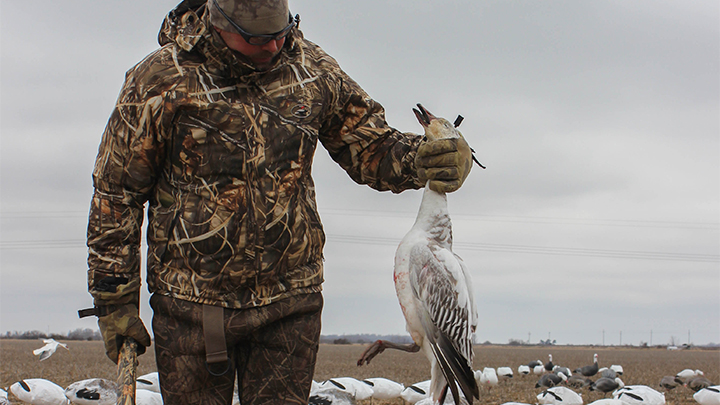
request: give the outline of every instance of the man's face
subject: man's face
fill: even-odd
[[[255,45],[249,44],[240,34],[222,30],[216,27],[217,30],[229,48],[240,53],[250,59],[254,66],[260,70],[267,70],[271,65],[273,60],[280,52],[285,42],[285,37],[276,40],[272,40],[262,45]]]

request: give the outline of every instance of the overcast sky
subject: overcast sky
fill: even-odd
[[[292,12],[301,14],[304,36],[322,46],[374,98],[386,107],[389,124],[403,131],[422,131],[410,109],[419,102],[437,115],[453,120],[458,113],[466,118],[460,128],[488,170],[474,168],[462,189],[448,197],[457,251],[471,269],[480,319],[477,340],[505,343],[510,339],[556,339],[558,343],[626,344],[684,342],[720,342],[720,8],[718,0],[558,1],[400,1],[388,0],[342,1],[290,0]],[[2,0],[0,11],[1,43],[0,98],[0,332],[33,330],[62,333],[78,328],[96,328],[94,318],[78,319],[76,310],[93,304],[86,290],[86,249],[84,239],[92,187],[91,172],[101,135],[121,86],[125,71],[157,47],[156,36],[163,17],[177,1]],[[314,169],[320,212],[327,232],[324,334],[363,333],[406,334],[392,280],[394,249],[411,226],[420,203],[421,192],[381,193],[354,183],[319,147]],[[148,327],[152,313],[146,304],[141,311]]]

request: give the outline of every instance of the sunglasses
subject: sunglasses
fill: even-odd
[[[245,31],[228,16],[217,3],[217,0],[212,0],[214,5],[220,13],[230,24],[245,40],[249,44],[258,46],[266,44],[271,41],[275,40],[279,40],[287,36],[291,30],[296,25],[296,21],[300,19],[298,15],[293,19],[291,15],[289,15],[289,25],[279,32],[272,34],[252,34]]]

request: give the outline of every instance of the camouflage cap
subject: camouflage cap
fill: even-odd
[[[210,12],[210,22],[215,26],[225,31],[236,32],[232,26],[223,16],[217,8],[220,7],[236,24],[249,33],[258,35],[265,34],[273,34],[283,30],[288,26],[290,13],[288,4],[288,0],[208,0],[207,4]]]

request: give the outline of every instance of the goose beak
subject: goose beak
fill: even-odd
[[[426,110],[422,105],[418,103],[417,105],[418,109],[412,108],[415,115],[419,122],[424,128],[430,125],[430,122],[437,118],[433,114]]]

